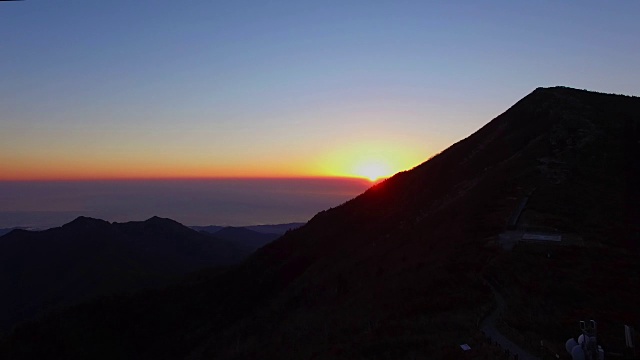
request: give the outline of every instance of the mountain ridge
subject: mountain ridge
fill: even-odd
[[[123,223],[111,222],[80,216],[63,226],[42,231],[14,230],[0,237],[0,254],[2,293],[6,294],[2,300],[2,328],[6,328],[20,321],[47,310],[76,303],[81,300],[101,295],[137,290],[168,284],[176,277],[202,268],[214,266],[229,266],[237,263],[255,249],[232,241],[201,234],[170,219],[155,217],[142,221],[134,221]]]
[[[606,168],[612,164],[598,158],[597,148],[605,144],[610,158],[622,159],[611,170],[615,176],[624,175],[629,185],[640,179],[635,155],[640,155],[637,145],[639,124],[637,97],[622,97],[559,87],[537,89],[473,134],[413,169],[396,175],[340,206],[317,214],[303,227],[268,245],[250,258],[248,267],[273,269],[277,286],[287,289],[284,295],[276,295],[275,306],[286,314],[294,311],[283,310],[295,304],[313,313],[320,311],[323,302],[338,301],[346,295],[358,304],[379,303],[374,309],[360,315],[366,324],[354,325],[354,333],[383,332],[394,325],[395,320],[384,318],[385,308],[395,308],[394,317],[404,318],[398,314],[415,311],[408,303],[398,309],[394,302],[381,301],[380,298],[415,299],[414,309],[444,310],[457,303],[461,309],[470,308],[477,314],[482,312],[483,302],[490,301],[490,292],[474,274],[485,270],[489,258],[500,257],[485,239],[501,232],[519,199],[537,189],[531,205],[550,214],[550,219],[543,219],[564,231],[574,231],[590,222],[590,230],[582,234],[588,241],[599,242],[608,240],[601,235],[612,230],[609,220],[581,213],[579,209],[600,206],[608,213],[618,212],[620,205],[594,194],[595,200],[584,199],[569,183],[581,184],[589,189],[621,191],[608,185],[612,179],[601,177],[593,166]],[[394,278],[406,272],[424,271],[431,266],[436,267],[425,272],[433,275],[440,266],[447,271],[440,278],[455,278],[459,286],[475,290],[464,293],[430,276],[434,286],[409,284],[401,290],[390,285],[372,299],[365,289],[376,289],[376,276]],[[573,165],[566,169],[542,169],[539,159],[548,156]],[[303,315],[282,319],[286,326],[314,328],[313,322]],[[562,207],[554,208],[558,193],[577,210],[577,214],[567,214]],[[287,343],[317,348],[302,334],[291,334]],[[218,354],[224,339],[212,340],[208,355]],[[355,316],[359,311],[352,305],[342,305],[344,316]],[[637,208],[637,192],[633,192],[624,208]],[[355,348],[367,349],[384,340],[384,336],[370,343],[365,342]],[[633,221],[630,217],[613,226],[622,231]],[[621,239],[633,237],[633,228],[618,234]],[[602,116],[610,111],[616,115],[615,122],[609,122]],[[454,326],[455,321],[446,319],[443,328]],[[430,288],[440,290],[430,296],[423,292]],[[389,357],[396,351],[406,351],[389,346]],[[616,242],[612,246],[630,246],[628,242]],[[367,321],[379,324],[368,331]],[[249,358],[257,353],[247,350],[243,353]],[[455,327],[463,330],[466,325],[458,323]],[[416,347],[410,342],[399,347]],[[407,293],[402,297],[396,296],[398,291]],[[624,142],[610,142],[613,137]],[[306,337],[313,336],[310,329]]]
[[[251,255],[242,265],[152,298],[135,298],[123,303],[106,302],[87,305],[82,312],[70,312],[15,331],[4,346],[5,353],[20,354],[19,348],[47,338],[46,347],[59,350],[58,342],[81,341],[92,354],[137,354],[139,358],[240,359],[267,358],[289,359],[418,358],[460,358],[459,344],[468,343],[479,349],[470,356],[484,359],[482,340],[477,341],[479,320],[493,307],[493,295],[484,278],[495,278],[507,302],[504,322],[517,334],[528,334],[523,338],[559,345],[575,333],[578,319],[598,317],[606,330],[624,323],[640,323],[640,314],[632,302],[640,296],[637,275],[624,279],[626,286],[618,288],[607,285],[622,281],[619,271],[640,273],[637,260],[640,226],[635,221],[639,212],[640,154],[640,99],[560,87],[538,88],[471,135],[410,170],[399,173],[341,205],[318,213],[306,225],[290,232]],[[497,240],[523,197],[530,197],[519,221],[531,226],[552,227],[562,233],[578,233],[584,245],[517,244],[510,253],[500,248]],[[123,323],[149,335],[145,338],[117,335]],[[603,331],[602,341],[616,347],[621,337],[613,331]],[[85,332],[64,325],[72,319],[99,329]],[[137,314],[139,304],[145,304],[145,321],[136,321],[123,314]],[[94,314],[108,313],[119,320],[118,326],[104,321]],[[107,347],[95,342],[106,334],[113,340]],[[165,318],[162,326],[148,319]],[[599,270],[593,274],[587,270],[594,266]],[[69,349],[63,356],[78,354]]]

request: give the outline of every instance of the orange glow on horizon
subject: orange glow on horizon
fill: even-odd
[[[0,161],[6,164],[0,175],[0,181],[62,181],[85,180],[130,180],[175,179],[274,178],[288,178],[345,177],[309,171],[306,167],[281,162],[276,164],[262,163],[255,165],[249,163],[225,164],[212,164],[197,160],[191,161],[177,161],[173,159],[155,159],[151,160],[130,158],[131,159],[89,159],[81,158],[46,161],[42,159],[4,159],[0,157]]]
[[[58,164],[49,166],[22,166],[10,168],[0,174],[0,181],[90,181],[113,180],[176,180],[221,179],[244,179],[315,178],[362,178],[366,177],[359,174],[347,174],[300,171],[296,172],[293,166],[288,169],[279,169],[275,168],[267,169],[260,168],[248,169],[231,168],[227,169],[211,169],[180,166],[176,166],[172,169],[168,165],[161,168],[130,165],[124,164],[119,167],[111,168],[95,166],[62,166]]]
[[[380,179],[389,177],[398,172],[409,169],[420,163],[422,159],[408,149],[400,147],[393,143],[364,142],[356,144],[329,144],[317,154],[293,153],[287,159],[283,153],[276,157],[258,153],[250,157],[224,157],[220,154],[216,157],[205,154],[188,157],[179,153],[149,154],[132,152],[115,154],[104,153],[96,154],[78,152],[61,156],[48,156],[44,153],[38,154],[0,154],[0,161],[3,165],[0,181],[62,181],[85,180],[140,180],[165,179],[297,178],[359,178],[374,182]]]

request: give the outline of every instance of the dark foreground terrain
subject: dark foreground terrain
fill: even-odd
[[[86,217],[80,217],[60,227],[42,231],[30,231],[22,229],[12,229],[0,239],[0,331],[6,330],[23,321],[44,313],[99,296],[166,286],[179,281],[181,277],[189,273],[207,268],[228,266],[238,264],[256,250],[279,237],[278,233],[262,233],[243,228],[220,227],[214,234],[198,232],[169,219],[154,217],[145,221],[114,223]]]
[[[640,99],[558,87],[537,89],[486,126],[410,171],[400,173],[340,206],[319,213],[304,226],[263,247],[239,266],[194,274],[175,287],[132,295],[101,298],[23,325],[6,335],[0,349],[0,357],[10,359],[387,359],[485,358],[491,353],[480,345],[478,325],[496,304],[487,280],[504,296],[507,310],[497,326],[509,337],[541,355],[561,349],[568,337],[578,335],[578,321],[593,318],[600,323],[599,335],[606,350],[620,349],[624,341],[621,324],[640,325],[640,267],[639,256],[640,227]],[[562,242],[520,242],[524,234],[560,237]],[[504,246],[502,233],[513,231],[511,246]],[[463,354],[458,345],[470,343],[473,351]],[[541,339],[547,348],[539,349]]]

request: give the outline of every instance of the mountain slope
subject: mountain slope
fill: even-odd
[[[260,233],[243,227],[225,227],[211,235],[217,238],[231,242],[252,252],[280,237],[278,234]]]
[[[14,227],[12,228],[1,228],[0,231],[0,236],[2,236],[11,232],[15,230],[19,230],[24,228],[18,227]]]
[[[273,234],[277,234],[281,235],[290,230],[296,229],[304,225],[306,223],[288,223],[286,224],[282,224],[262,225],[246,226],[247,229],[262,233]]]
[[[286,224],[258,225],[238,227],[226,226],[227,227],[213,225],[207,226],[190,226],[194,230],[210,234],[217,238],[232,242],[236,245],[252,252],[269,243],[278,238],[288,231],[301,227],[305,223],[288,223]]]
[[[2,328],[6,328],[19,321],[61,305],[68,305],[93,296],[160,285],[175,277],[204,267],[236,264],[251,252],[244,247],[239,247],[225,240],[208,237],[171,220],[154,217],[144,222],[113,223],[84,217],[80,217],[62,227],[38,232],[16,230],[0,238],[0,279],[2,298],[0,302]]]
[[[620,271],[609,271],[616,256],[607,255],[594,278],[572,283],[573,276],[583,271],[595,248],[623,255],[624,273],[635,272],[629,283],[637,282],[638,264],[627,260],[637,256],[640,170],[640,102],[638,98],[596,93],[566,88],[539,88],[470,136],[410,171],[400,173],[340,206],[319,213],[304,226],[263,247],[240,267],[153,296],[95,302],[15,331],[4,346],[5,353],[19,357],[27,349],[41,348],[50,358],[115,357],[124,358],[255,359],[345,359],[458,358],[457,345],[471,341],[481,316],[491,308],[493,296],[482,278],[495,277],[505,288],[508,313],[526,314],[505,319],[517,330],[533,332],[530,337],[539,340],[544,328],[562,345],[578,320],[592,309],[625,305],[625,299],[639,298],[638,287],[608,288],[606,292],[590,292],[592,284],[613,284]],[[584,245],[555,250],[562,258],[552,270],[539,248],[518,245],[511,254],[496,247],[497,238],[524,197],[530,198],[523,219],[531,226],[572,234],[584,240]],[[569,286],[566,290],[593,294],[581,299],[582,313],[567,312],[566,293],[535,280]],[[613,323],[639,321],[637,306],[618,313],[608,311]],[[560,322],[530,316],[540,311],[570,314]],[[534,289],[534,303],[525,296]],[[82,353],[73,346],[82,343]]]

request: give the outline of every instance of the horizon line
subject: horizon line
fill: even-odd
[[[377,179],[373,181],[366,177],[352,176],[342,176],[322,175],[318,176],[306,175],[294,176],[204,176],[182,177],[178,176],[174,177],[106,177],[102,178],[98,177],[76,178],[12,178],[4,179],[0,178],[0,183],[19,182],[97,182],[120,181],[190,181],[223,180],[312,180],[333,179],[356,180],[360,180],[368,182],[375,182],[383,180],[392,176]]]

